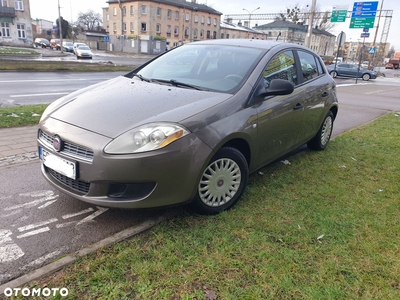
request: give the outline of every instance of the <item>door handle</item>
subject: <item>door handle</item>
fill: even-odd
[[[298,110],[302,108],[303,108],[303,104],[299,103],[297,103],[293,108],[293,110]]]

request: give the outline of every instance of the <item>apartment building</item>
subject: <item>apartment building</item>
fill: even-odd
[[[103,8],[103,26],[111,37],[145,40],[164,40],[172,47],[188,42],[209,39],[215,39],[220,37],[220,22],[222,13],[217,11],[206,5],[197,3],[196,0],[189,1],[181,0],[160,0],[156,1],[148,0],[143,1],[131,0],[108,0],[108,7]]]
[[[29,0],[0,0],[0,45],[27,45],[32,46],[33,42],[33,36],[31,20]]]

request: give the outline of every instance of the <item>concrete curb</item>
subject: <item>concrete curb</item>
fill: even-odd
[[[4,284],[0,285],[0,296],[4,295],[4,291],[9,288],[13,289],[27,284],[42,277],[49,275],[58,271],[70,264],[74,262],[78,259],[96,251],[101,248],[109,246],[144,232],[150,229],[156,225],[178,214],[179,210],[175,209],[166,211],[163,215],[148,220],[136,226],[131,227],[124,230],[102,240],[86,247],[85,248],[68,255],[54,262],[44,266],[29,273]]]

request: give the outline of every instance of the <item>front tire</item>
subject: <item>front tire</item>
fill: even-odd
[[[369,80],[371,76],[367,73],[362,75],[362,79],[365,81],[368,81]]]
[[[329,111],[324,120],[318,132],[314,138],[307,143],[307,144],[310,149],[317,150],[324,150],[327,146],[330,140],[330,138],[332,134],[334,118],[332,111]]]
[[[332,78],[336,78],[338,74],[337,73],[336,71],[332,71],[331,73],[330,71],[330,74]]]
[[[206,167],[199,181],[196,195],[191,204],[191,208],[197,213],[210,215],[217,214],[234,206],[244,192],[247,182],[249,173],[247,161],[241,152],[234,148],[228,147],[224,147],[217,152]]]

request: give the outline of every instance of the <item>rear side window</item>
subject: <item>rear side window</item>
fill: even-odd
[[[320,61],[312,54],[308,52],[300,51],[298,51],[299,58],[303,77],[303,81],[305,82],[314,78],[318,77],[318,76],[323,74],[324,72],[320,64]]]

